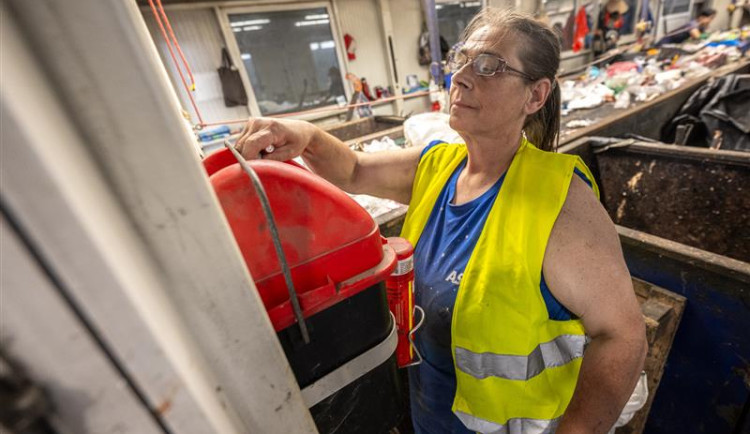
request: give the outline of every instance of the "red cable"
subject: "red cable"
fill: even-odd
[[[395,96],[367,102],[352,104],[340,107],[322,107],[303,111],[286,113],[268,116],[268,117],[281,118],[296,116],[302,114],[317,113],[321,112],[336,111],[368,105],[371,105],[376,102],[381,103],[401,99],[405,99],[414,97],[425,96],[433,93],[442,92],[439,90],[435,91],[429,91],[417,92],[405,95]],[[248,119],[239,119],[208,123],[203,123],[198,126],[202,127],[232,124],[246,123]]]
[[[156,0],[156,3],[161,14],[163,18],[163,21],[172,39],[174,45],[178,52],[180,56],[184,66],[190,78],[191,84],[191,90],[195,92],[195,80],[190,67],[176,38],[172,28],[169,20],[164,10],[161,0]]]
[[[198,126],[202,127],[218,125],[243,123],[247,122],[247,119],[241,119],[209,123],[205,123],[194,99],[191,90],[195,89],[195,82],[194,77],[187,61],[180,47],[164,9],[161,0],[148,0],[155,19],[160,29],[175,67],[178,73],[199,121]],[[346,108],[353,108],[367,105],[371,105],[374,101],[352,104],[341,107],[324,107],[303,111],[280,114],[270,116],[282,118],[300,115],[300,114],[336,111]],[[376,101],[381,102],[427,95],[438,91],[429,91],[425,92],[419,92],[407,95],[389,97]],[[172,45],[173,43],[178,52],[184,67],[188,74],[191,81],[192,89],[188,85],[174,52]],[[169,32],[169,37],[167,34],[167,29]]]
[[[167,45],[167,47],[177,70],[184,87],[187,92],[190,101],[197,115],[200,125],[204,124],[202,117],[191,92],[188,87],[187,83],[175,55],[165,29],[154,4],[154,0],[149,0],[149,4],[159,27]]]

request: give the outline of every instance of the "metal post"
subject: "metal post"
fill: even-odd
[[[442,86],[443,80],[443,76],[441,62],[440,38],[438,25],[437,12],[435,6],[435,0],[423,0],[423,4],[426,22],[429,34],[430,48],[431,57],[432,61],[430,67],[430,72],[434,81],[438,86]]]
[[[276,432],[313,433],[316,429],[279,343],[180,116],[179,103],[135,2],[86,0],[71,2],[10,0],[2,3],[3,79],[2,92],[3,210],[10,210],[44,263],[59,276],[80,319],[85,320],[127,383],[158,422],[172,432]],[[29,47],[8,51],[8,34]],[[44,322],[51,318],[27,318]]]

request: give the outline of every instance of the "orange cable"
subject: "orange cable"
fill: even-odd
[[[204,124],[202,117],[192,94],[190,91],[181,68],[180,68],[163,24],[154,4],[154,0],[148,0],[155,18],[167,45],[167,47],[177,70],[184,87],[187,92],[190,101],[195,111],[199,121],[199,125]]]
[[[417,92],[405,95],[395,96],[367,102],[351,104],[339,107],[323,107],[302,111],[286,113],[268,116],[268,117],[279,118],[284,118],[293,116],[297,116],[302,114],[319,113],[335,111],[369,105],[371,105],[375,102],[387,102],[399,99],[405,99],[413,97],[425,96],[433,93],[442,92],[439,90],[435,91],[429,91]],[[197,125],[201,128],[211,126],[245,123],[247,122],[247,118],[243,119],[227,120],[224,121],[208,123],[201,123]]]
[[[172,39],[174,45],[178,52],[180,56],[184,66],[190,78],[191,84],[191,90],[195,91],[196,87],[195,84],[195,80],[188,62],[187,61],[174,33],[170,22],[166,14],[162,4],[161,0],[156,0],[156,3],[161,14],[163,18],[163,21]]]

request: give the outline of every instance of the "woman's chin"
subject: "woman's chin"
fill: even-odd
[[[465,130],[469,126],[471,122],[461,110],[453,110],[453,108],[450,112],[449,121],[449,126],[454,130],[458,132]]]

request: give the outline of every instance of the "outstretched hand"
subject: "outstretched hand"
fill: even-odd
[[[278,161],[286,161],[301,155],[312,141],[316,131],[316,127],[309,123],[304,121],[266,118],[250,118],[244,128],[236,142],[235,147],[245,159],[270,159]]]

